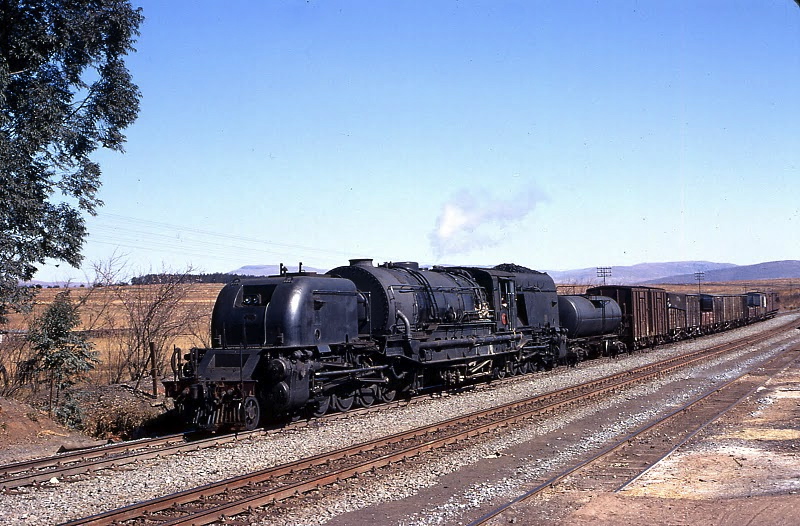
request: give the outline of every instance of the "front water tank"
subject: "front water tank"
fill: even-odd
[[[581,338],[612,333],[619,327],[622,317],[621,310],[617,302],[611,298],[603,296],[559,295],[559,315],[561,327],[567,329],[569,338]]]

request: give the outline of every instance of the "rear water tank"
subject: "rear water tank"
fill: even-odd
[[[560,326],[568,330],[568,338],[578,338],[602,335],[614,332],[619,327],[622,317],[621,310],[617,302],[611,298],[602,296],[558,295]]]

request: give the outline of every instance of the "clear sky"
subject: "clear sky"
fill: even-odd
[[[800,258],[800,11],[794,0],[644,1],[228,1],[134,0],[147,18],[128,66],[143,95],[138,121],[127,130],[126,154],[97,154],[103,170],[102,209],[86,222],[91,233],[84,250],[87,268],[116,254],[140,271],[192,268],[205,272],[228,271],[250,264],[298,264],[327,269],[357,257],[436,264],[495,264],[508,261],[545,271],[691,259],[744,264]],[[36,279],[83,279],[85,273],[63,264],[42,269]]]

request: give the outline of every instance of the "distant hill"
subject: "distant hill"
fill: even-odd
[[[712,271],[716,271],[739,267],[729,263],[717,263],[705,261],[690,261],[686,262],[644,263],[630,266],[611,266],[611,275],[606,278],[606,282],[610,284],[637,284],[672,276],[683,275],[690,275],[694,281],[694,272],[703,271],[707,275]],[[563,271],[546,271],[558,284],[594,284],[602,282],[602,278],[597,276],[597,267]]]
[[[611,266],[611,275],[605,279],[608,284],[689,284],[696,283],[695,272],[702,271],[704,282],[721,281],[749,281],[767,279],[800,278],[800,260],[789,260],[762,263],[753,265],[741,266],[729,263],[720,263],[705,261],[691,261],[635,264],[631,266]],[[559,284],[597,284],[602,282],[602,278],[598,277],[596,267],[563,271],[554,271],[538,269],[546,272]],[[245,265],[228,273],[242,275],[265,276],[279,274],[279,267],[275,265]],[[304,266],[303,271],[323,273],[328,270]],[[297,265],[289,266],[289,272],[297,272]],[[495,265],[482,265],[489,268]]]
[[[643,285],[656,284],[696,284],[695,272],[704,272],[703,282],[749,281],[771,279],[800,279],[800,260],[788,260],[761,263],[752,265],[740,266],[728,263],[719,263],[704,261],[653,263],[645,263],[629,266],[611,266],[611,275],[605,279],[608,284],[639,284]],[[598,277],[596,267],[563,271],[556,271],[537,269],[548,273],[558,284],[567,285],[572,284],[581,285],[602,283],[602,278]],[[266,276],[279,274],[279,265],[246,265],[225,274],[245,276]],[[65,287],[65,282],[30,281],[19,285],[28,286],[38,286],[44,288],[56,286]],[[303,270],[309,272],[325,273],[327,269],[304,266]],[[74,287],[89,286],[83,283],[73,282],[68,285]],[[289,265],[289,272],[297,272],[297,265]],[[493,267],[495,264],[478,266]]]
[[[800,260],[787,260],[785,261],[775,261],[743,266],[735,266],[711,270],[704,270],[703,282],[712,282],[750,281],[772,279],[789,279],[800,278]],[[691,284],[697,282],[694,273],[686,273],[657,278],[642,282],[644,284]]]

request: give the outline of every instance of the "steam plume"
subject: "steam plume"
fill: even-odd
[[[515,235],[513,229],[517,223],[534,211],[537,204],[547,199],[537,188],[528,188],[514,194],[510,199],[501,199],[485,194],[477,196],[468,190],[461,190],[443,205],[434,229],[429,236],[434,253],[437,258],[465,253],[475,249],[494,246],[500,243],[509,235]]]

